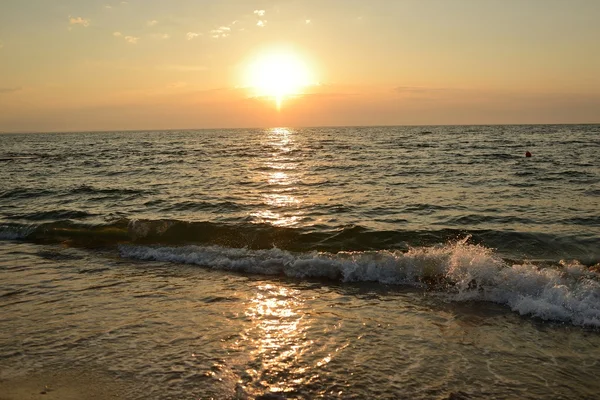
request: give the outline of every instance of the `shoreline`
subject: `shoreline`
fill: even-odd
[[[131,398],[135,391],[131,383],[102,372],[86,369],[84,370],[65,370],[39,371],[29,374],[0,379],[0,400],[78,400],[82,399],[93,400]]]

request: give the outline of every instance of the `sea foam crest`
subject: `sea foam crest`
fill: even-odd
[[[479,300],[504,304],[523,315],[531,315],[542,319],[569,322],[573,324],[600,327],[600,288],[599,275],[577,262],[563,262],[556,268],[541,268],[528,262],[512,265],[506,262],[490,249],[483,246],[471,244],[464,240],[442,246],[413,248],[406,252],[389,251],[324,253],[294,253],[278,249],[255,250],[214,246],[156,247],[126,245],[120,247],[121,256],[129,258],[194,264],[221,270],[271,275],[284,275],[296,278],[323,278],[339,280],[346,282],[375,282],[418,286],[446,292],[451,299],[456,301]]]

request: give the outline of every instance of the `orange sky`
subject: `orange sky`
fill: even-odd
[[[0,4],[0,132],[293,126],[353,125],[548,123],[600,123],[600,53],[597,49],[600,36],[600,2],[589,0],[558,1],[414,0],[397,1],[317,0],[256,1],[146,0],[113,1],[33,0],[3,0]],[[285,86],[294,91],[283,96],[280,111],[270,99],[248,75],[254,60],[277,59],[278,54],[291,54],[310,76],[300,87],[291,83],[299,73],[293,71],[276,78],[280,67],[263,66],[262,87]]]

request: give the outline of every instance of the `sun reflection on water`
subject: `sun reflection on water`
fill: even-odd
[[[267,131],[264,137],[263,145],[268,151],[268,155],[262,163],[261,171],[257,179],[262,182],[266,183],[265,189],[261,195],[264,204],[271,207],[257,210],[250,214],[258,223],[268,223],[276,226],[289,227],[296,225],[301,221],[302,217],[301,207],[303,200],[297,196],[297,184],[300,180],[302,172],[299,168],[299,159],[295,154],[300,150],[294,139],[294,131],[287,128],[274,128]]]
[[[293,387],[303,383],[306,368],[300,366],[300,358],[312,347],[312,341],[307,339],[307,331],[309,324],[301,310],[303,306],[303,301],[299,295],[299,291],[274,284],[266,284],[258,287],[255,297],[251,301],[245,313],[247,317],[251,319],[253,326],[247,334],[252,343],[254,351],[252,368],[245,372],[264,389],[273,393],[293,391]]]

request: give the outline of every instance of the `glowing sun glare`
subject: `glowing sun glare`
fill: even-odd
[[[280,109],[283,98],[302,93],[302,89],[310,84],[309,74],[304,62],[294,55],[289,53],[272,53],[258,58],[250,64],[247,73],[247,85],[252,88],[257,96],[274,98],[278,109]]]

